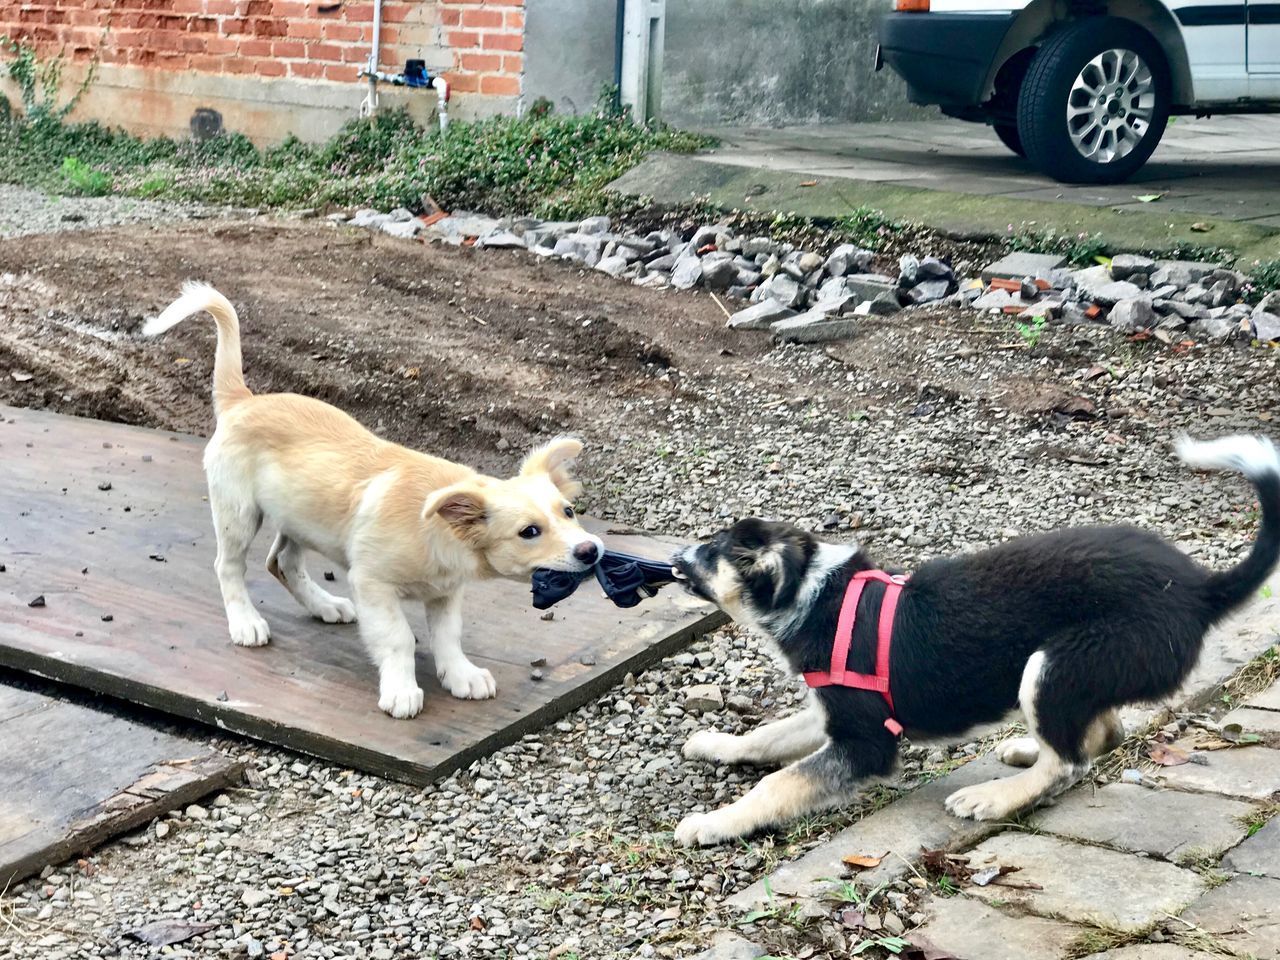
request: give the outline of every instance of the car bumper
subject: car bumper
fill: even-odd
[[[881,22],[879,31],[880,55],[907,83],[911,102],[952,108],[978,105],[984,99],[993,61],[1007,33],[1015,22],[1016,11],[988,13],[895,13],[887,15]]]

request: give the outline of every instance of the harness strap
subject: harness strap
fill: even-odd
[[[879,692],[887,702],[891,715],[885,722],[886,728],[895,736],[900,736],[904,729],[893,716],[894,705],[890,688],[890,659],[893,625],[899,598],[906,578],[893,576],[878,570],[856,572],[847,586],[838,619],[829,671],[813,671],[802,674],[808,687],[841,686]],[[866,583],[872,579],[885,584],[885,592],[879,609],[875,674],[866,674],[848,670],[847,663],[856,619],[857,607]]]

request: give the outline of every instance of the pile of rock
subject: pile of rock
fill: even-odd
[[[1071,324],[1105,323],[1126,336],[1147,331],[1166,343],[1184,339],[1223,341],[1239,338],[1266,341],[1280,339],[1280,294],[1271,294],[1255,307],[1241,301],[1250,279],[1237,271],[1201,262],[1156,260],[1138,255],[1117,255],[1109,263],[1078,270],[1067,269],[1065,257],[1014,252],[984,270],[980,281],[965,283],[951,301],[1032,320],[1037,317]]]
[[[705,225],[688,234],[667,228],[640,235],[615,231],[609,216],[595,216],[579,221],[544,221],[533,218],[493,218],[466,213],[420,218],[403,208],[384,214],[370,209],[329,216],[335,222],[376,229],[404,238],[420,237],[482,248],[522,248],[537,255],[565,259],[645,287],[701,288],[751,302],[730,316],[729,327],[769,331],[781,342],[819,342],[852,336],[860,316],[889,315],[906,308],[943,302],[1009,314],[1026,321],[1108,324],[1125,335],[1147,331],[1167,343],[1185,338],[1220,341],[1237,338],[1280,339],[1280,295],[1274,293],[1255,308],[1240,301],[1249,279],[1243,274],[1211,264],[1182,261],[1158,261],[1135,255],[1118,255],[1108,264],[1072,271],[1063,256],[1015,252],[988,266],[979,277],[960,282],[950,265],[934,257],[901,256],[895,276],[875,271],[875,253],[844,243],[825,256],[765,237],[743,237],[724,224]]]

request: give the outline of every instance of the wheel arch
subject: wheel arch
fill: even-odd
[[[1067,0],[1033,0],[1020,13],[1006,35],[993,60],[986,79],[984,99],[989,99],[996,93],[999,84],[1019,71],[1024,72],[1032,51],[1048,36],[1065,23],[1086,16],[1109,15],[1132,21],[1152,35],[1163,51],[1170,71],[1172,103],[1181,108],[1195,103],[1194,85],[1182,32],[1170,10],[1157,0],[1108,0],[1096,3],[1072,3]]]

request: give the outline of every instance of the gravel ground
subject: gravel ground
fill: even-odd
[[[123,938],[122,931],[166,917],[214,925],[163,954],[178,957],[578,957],[691,956],[722,918],[722,899],[759,877],[777,859],[802,852],[952,758],[977,754],[977,742],[945,752],[906,747],[902,781],[865,794],[847,809],[738,846],[696,852],[672,849],[670,830],[681,815],[737,797],[760,772],[716,769],[680,758],[679,743],[704,723],[735,731],[792,709],[801,693],[745,635],[730,626],[544,731],[427,790],[413,789],[239,741],[218,741],[250,764],[251,782],[11,890],[0,904],[0,958],[155,957],[159,951]],[[1194,476],[1175,464],[1168,443],[1180,429],[1206,435],[1241,429],[1277,433],[1271,417],[1280,406],[1276,352],[1242,347],[1197,347],[1185,353],[1084,328],[1050,328],[1033,348],[1009,332],[933,309],[870,325],[864,339],[829,349],[779,348],[737,363],[733,377],[705,368],[673,373],[670,395],[629,397],[626,418],[595,434],[586,477],[591,511],[624,523],[696,538],[750,512],[786,518],[839,540],[858,538],[886,563],[910,565],[925,557],[1070,523],[1131,521],[1171,536],[1206,563],[1222,564],[1239,555],[1253,535],[1252,495],[1238,478]],[[699,683],[719,683],[729,707],[696,717],[683,709],[683,689]]]
[[[200,205],[150,201],[118,196],[92,197],[59,197],[21,186],[0,183],[0,237],[15,237],[56,231],[89,229],[133,223],[158,223],[218,217],[224,215],[224,211]]]

